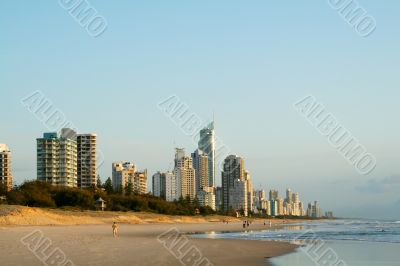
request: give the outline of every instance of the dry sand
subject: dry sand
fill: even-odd
[[[88,224],[92,225],[99,224],[109,224],[114,221],[119,223],[134,224],[163,223],[190,223],[219,222],[227,219],[232,222],[239,222],[240,220],[232,217],[216,216],[203,217],[199,216],[194,217],[188,216],[174,216],[149,213],[135,212],[107,212],[85,211],[69,211],[57,209],[35,208],[21,206],[5,205],[0,205],[0,226],[5,225],[83,225]]]
[[[188,263],[182,264],[178,258],[172,254],[168,248],[158,241],[158,236],[169,230],[176,230],[184,236],[179,240],[185,240],[185,234],[197,232],[228,231],[243,231],[241,222],[231,222],[227,225],[217,221],[226,218],[220,217],[185,219],[178,217],[139,213],[111,213],[97,214],[93,212],[81,213],[45,210],[32,208],[26,209],[9,205],[7,211],[4,206],[0,206],[0,265],[57,265],[50,263],[54,256],[46,260],[46,255],[59,248],[74,265],[195,265]],[[182,246],[182,251],[188,248],[196,247],[200,253],[192,253],[197,257],[207,259],[214,265],[268,265],[267,258],[282,255],[293,251],[297,247],[288,243],[280,242],[237,240],[205,239],[194,239],[189,237],[188,243],[180,242],[175,247]],[[50,239],[48,249],[43,245],[36,251],[32,251],[20,240],[35,231],[31,237],[25,238],[24,243],[36,244],[39,239],[33,236],[41,235],[41,241]],[[116,217],[127,223],[119,224],[120,237],[115,240],[112,236],[111,222]],[[258,221],[250,225],[250,230],[265,230],[269,228]],[[47,225],[43,226],[17,226],[12,224],[13,219],[20,225],[22,220],[26,224],[53,224],[58,226]],[[167,247],[175,237],[163,238]],[[85,225],[59,225],[61,224],[79,224],[81,221]],[[73,215],[69,223],[64,220]],[[26,212],[30,213],[33,217],[26,217]],[[171,249],[172,252],[179,253],[176,249]],[[45,260],[46,264],[39,259]]]

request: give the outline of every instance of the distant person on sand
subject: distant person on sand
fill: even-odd
[[[246,227],[246,222],[244,220],[243,225],[244,230]]]
[[[113,228],[113,234],[114,238],[118,237],[118,226],[115,221],[114,223],[113,221],[112,230]]]

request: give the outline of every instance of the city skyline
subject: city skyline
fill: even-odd
[[[158,171],[152,175],[152,190],[148,190],[148,181],[147,168],[143,172],[138,171],[134,162],[112,162],[112,176],[105,178],[110,181],[114,192],[130,195],[132,193],[144,194],[149,193],[169,201],[175,201],[181,198],[188,198],[192,201],[197,200],[201,206],[209,206],[212,210],[226,212],[235,211],[237,216],[248,216],[252,214],[264,213],[269,216],[306,216],[314,218],[319,218],[323,216],[317,200],[308,204],[307,211],[304,211],[304,205],[299,198],[299,193],[291,193],[290,189],[286,189],[286,199],[278,198],[278,191],[274,189],[269,190],[269,199],[266,198],[265,188],[253,189],[253,185],[249,171],[245,169],[243,158],[232,154],[228,155],[223,161],[223,170],[221,174],[221,186],[217,185],[210,176],[215,174],[207,168],[216,163],[213,159],[211,164],[208,155],[198,148],[188,156],[183,148],[175,148],[174,171]],[[77,134],[76,129],[61,128],[59,132],[44,132],[42,138],[37,138],[37,173],[36,180],[63,187],[89,189],[107,183],[107,181],[102,182],[96,168],[98,155],[97,146],[97,133]],[[0,144],[1,159],[0,163],[0,180],[10,189],[13,185],[10,150],[6,144]],[[199,147],[205,150],[215,158],[216,154],[216,149],[214,125],[215,121],[213,116],[213,121],[199,131]],[[329,210],[329,216],[333,218],[333,214]]]
[[[192,153],[199,145],[158,108],[158,103],[175,94],[187,106],[188,112],[201,118],[204,122],[212,120],[212,113],[216,113],[217,141],[222,141],[232,153],[244,157],[255,187],[273,188],[284,191],[289,184],[309,202],[317,199],[338,216],[398,218],[400,198],[398,194],[400,175],[398,160],[400,126],[397,122],[399,89],[397,44],[399,40],[397,24],[398,3],[381,4],[368,0],[362,4],[379,22],[377,29],[368,39],[362,38],[324,2],[283,5],[265,2],[233,4],[229,1],[181,4],[174,2],[153,5],[149,3],[96,3],[96,8],[110,23],[105,33],[95,39],[89,36],[58,3],[27,3],[23,6],[12,1],[4,5],[5,14],[0,19],[0,27],[7,40],[1,43],[0,83],[2,104],[7,113],[1,119],[0,143],[6,143],[11,150],[14,183],[36,178],[36,147],[35,138],[51,130],[45,125],[46,116],[41,112],[34,114],[23,104],[23,99],[38,90],[49,101],[50,111],[58,110],[82,132],[97,132],[97,147],[106,156],[98,171],[103,180],[111,174],[111,162],[130,161],[146,167],[151,174],[163,169],[173,169],[172,155],[176,146],[184,147]],[[292,105],[308,95],[312,95],[377,158],[376,168],[368,175],[360,175]],[[216,175],[219,183],[221,169],[217,166]]]
[[[42,138],[37,138],[37,180],[56,186],[63,187],[86,189],[102,188],[103,183],[105,189],[111,189],[116,193],[125,195],[150,193],[167,201],[177,201],[181,199],[187,199],[192,202],[197,201],[201,207],[209,207],[214,211],[233,214],[245,217],[260,213],[270,216],[306,216],[314,218],[319,218],[323,216],[319,205],[315,200],[313,206],[310,202],[306,211],[298,193],[292,193],[291,189],[287,189],[285,199],[279,197],[279,192],[273,188],[269,192],[269,198],[266,197],[265,187],[255,191],[249,170],[245,169],[244,159],[236,155],[229,154],[223,161],[223,170],[221,174],[221,186],[217,186],[215,179],[215,158],[223,156],[216,153],[215,130],[215,118],[213,121],[199,131],[199,148],[188,156],[183,148],[175,148],[174,170],[165,172],[157,171],[152,177],[152,190],[148,190],[148,178],[147,169],[140,172],[134,162],[112,162],[112,178],[108,177],[104,184],[97,173],[98,156],[97,145],[97,133],[78,134],[77,129],[61,128],[59,132],[44,132]],[[11,153],[7,145],[0,143],[0,182],[6,185],[7,190],[12,187]],[[186,124],[193,124],[192,117],[184,122]],[[333,217],[332,211],[328,211],[326,216]],[[211,155],[212,160],[208,160]],[[209,171],[210,166],[213,170]]]
[[[271,186],[268,186],[268,183],[265,187],[265,185],[261,185],[260,184],[259,189],[266,190],[264,189],[268,190]],[[313,202],[314,201],[316,197],[313,198],[311,195],[307,195],[307,194],[305,195],[311,198],[307,199],[311,202]],[[107,177],[111,177],[113,175],[109,174],[111,175],[102,176],[102,182],[104,182]],[[147,179],[147,175],[146,173],[146,178],[148,183],[147,185],[148,187],[152,187],[153,186],[149,183],[151,179],[152,178]],[[97,136],[97,134],[80,134],[78,135],[88,136],[92,135]],[[286,184],[282,187],[286,187],[290,186],[290,184]],[[60,132],[61,137],[63,133],[62,131],[61,131]],[[37,178],[31,178],[28,180],[32,180]],[[218,182],[217,182],[218,186],[222,184]],[[213,125],[214,123],[214,117],[212,123]],[[205,128],[209,127],[210,123],[209,125],[205,127]],[[158,172],[161,169],[157,169]],[[219,179],[223,177],[221,175]],[[75,135],[76,133],[72,131]],[[50,134],[52,133],[48,133],[46,134]],[[327,207],[326,205],[325,203],[325,207]],[[100,163],[103,164],[103,162]],[[202,130],[204,129],[203,127]],[[167,168],[166,170],[168,170]],[[67,133],[68,135],[68,132]],[[192,155],[193,157],[193,154]],[[217,176],[218,178],[218,175]]]

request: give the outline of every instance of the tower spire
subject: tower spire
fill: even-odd
[[[211,129],[214,130],[215,128],[215,113],[213,110],[212,116]]]
[[[213,126],[215,123],[215,112],[213,110]]]

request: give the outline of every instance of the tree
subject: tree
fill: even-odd
[[[201,207],[199,201],[197,197],[195,197],[192,203],[195,207]]]
[[[111,194],[113,193],[113,189],[112,182],[110,177],[109,176],[105,182],[104,181],[103,187],[107,194]]]
[[[102,184],[101,180],[100,175],[97,175],[97,188],[102,188]]]
[[[126,196],[130,196],[132,194],[133,190],[133,184],[131,178],[128,178],[128,183],[127,181],[126,185],[124,189],[124,192]]]
[[[8,190],[6,185],[1,182],[0,183],[0,196],[4,196],[7,195]]]

